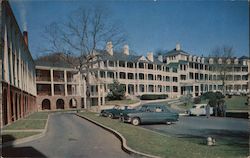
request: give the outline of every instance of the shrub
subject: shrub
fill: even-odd
[[[108,100],[122,100],[124,98],[125,92],[125,86],[120,84],[117,80],[112,81],[114,82],[114,83],[110,85],[110,94],[109,92],[107,96]]]
[[[201,98],[199,97],[197,97],[193,99],[193,103],[196,104],[202,103],[201,102]]]
[[[141,96],[140,99],[143,100],[152,100],[161,99],[165,99],[169,96],[166,94],[145,94]]]

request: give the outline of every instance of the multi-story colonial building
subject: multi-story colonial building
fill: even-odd
[[[11,8],[7,0],[0,0],[1,4],[0,9],[0,31],[1,37],[0,44],[0,48],[1,56],[0,54],[1,72],[1,86],[0,84],[1,102],[0,110],[1,114],[1,127],[17,120],[23,117],[36,110],[36,106],[35,102],[36,96],[35,71],[35,64],[30,53],[28,46],[28,36],[27,32],[21,32]]]
[[[63,60],[62,59],[63,54],[57,53],[59,54],[53,54],[50,56],[40,58],[36,60],[36,78],[37,96],[37,100],[36,102],[39,110],[44,110],[67,109],[77,109],[86,107],[86,86],[85,81],[79,71]],[[103,105],[105,100],[104,95],[98,96],[101,94],[97,92],[98,85],[92,84],[91,89],[91,96],[93,105]],[[93,76],[90,78],[94,79]]]
[[[222,91],[222,80],[219,72],[214,70],[216,64],[228,64],[229,71],[226,76],[225,85],[226,91],[230,92],[245,93],[249,92],[248,83],[249,70],[248,66],[250,63],[248,57],[224,59],[220,58],[201,57],[189,54],[181,49],[179,44],[177,44],[175,49],[158,56],[154,56],[152,52],[148,52],[147,56],[130,54],[129,47],[125,45],[122,53],[113,51],[113,47],[111,42],[108,42],[105,51],[99,51],[98,53],[99,61],[90,69],[91,75],[90,83],[91,85],[91,96],[93,105],[105,105],[105,96],[108,94],[110,87],[114,80],[118,80],[120,84],[125,85],[126,96],[139,96],[143,94],[168,94],[169,98],[177,98],[183,95],[191,94],[193,97],[198,96],[207,91]],[[42,62],[36,66],[37,71],[37,89],[38,97],[37,104],[39,105],[39,109],[44,109],[46,106],[42,103],[54,102],[51,109],[58,109],[57,102],[62,98],[67,105],[66,108],[72,108],[70,100],[75,97],[78,107],[86,107],[86,86],[84,76],[81,76],[76,69],[65,68],[66,63],[62,64],[61,62],[57,63],[65,66],[60,68],[53,62],[54,65],[45,65],[46,62]],[[71,78],[74,78],[73,83]]]
[[[189,54],[181,49],[179,44],[176,45],[176,48],[170,51],[156,57],[151,51],[145,56],[130,55],[128,45],[124,46],[123,52],[118,53],[113,51],[112,44],[110,41],[107,45],[106,51],[100,53],[101,55],[101,60],[99,64],[100,68],[96,77],[100,79],[100,83],[105,84],[105,92],[108,92],[108,85],[112,83],[113,79],[117,79],[120,83],[125,85],[126,89],[126,95],[139,95],[151,93],[160,94],[167,94],[171,98],[176,98],[182,95],[190,94],[193,96],[198,96],[207,91],[222,91],[222,82],[220,74],[213,69],[216,64],[223,64],[225,63],[230,65],[230,72],[227,73],[225,82],[226,90],[231,91],[246,93],[249,91],[248,86],[248,76],[249,72],[248,68],[249,60],[247,57],[226,59],[219,58],[219,59],[207,57],[201,57]]]

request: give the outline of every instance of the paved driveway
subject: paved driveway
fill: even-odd
[[[45,136],[37,140],[28,143],[24,143],[13,147],[3,148],[3,154],[10,157],[47,157],[57,158],[67,157],[65,158],[74,157],[95,158],[103,157],[107,158],[116,157],[123,158],[130,157],[129,155],[121,150],[121,144],[119,140],[114,136],[108,132],[101,128],[71,113],[60,113],[56,114],[52,114],[49,121],[48,131]]]
[[[233,143],[238,143],[244,147],[248,147],[249,136],[250,132],[250,127],[249,120],[247,119],[228,118],[214,117],[207,118],[204,116],[199,117],[181,116],[179,121],[174,124],[170,125],[161,124],[151,125],[142,125],[143,128],[145,128],[165,134],[171,135],[176,137],[191,138],[206,139],[209,135],[217,139],[215,140],[221,141],[221,140]]]

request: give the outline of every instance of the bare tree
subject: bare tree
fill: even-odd
[[[216,47],[212,52],[212,55],[209,56],[212,56],[214,59],[214,63],[212,67],[213,71],[217,72],[219,75],[219,79],[222,83],[222,89],[223,95],[225,92],[227,76],[230,73],[228,72],[232,72],[232,69],[234,65],[234,61],[232,61],[234,52],[233,49],[233,47],[229,46],[224,46],[220,47]]]
[[[101,8],[94,7],[96,8],[80,8],[72,13],[64,22],[60,23],[53,23],[46,27],[45,32],[45,37],[50,44],[46,51],[55,52],[60,52],[64,53],[64,60],[73,65],[73,66],[77,66],[78,69],[84,77],[86,81],[86,92],[87,108],[89,108],[91,104],[90,93],[90,69],[97,63],[100,56],[99,51],[104,49],[107,42],[111,40],[114,46],[121,44],[125,41],[125,36],[118,23],[114,24],[110,18],[109,14]],[[74,56],[76,60],[72,60],[72,56]],[[91,73],[95,73],[92,70]]]

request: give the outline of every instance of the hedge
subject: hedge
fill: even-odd
[[[168,98],[168,95],[166,94],[145,94],[141,96],[140,99],[143,100],[151,100],[164,99]]]

